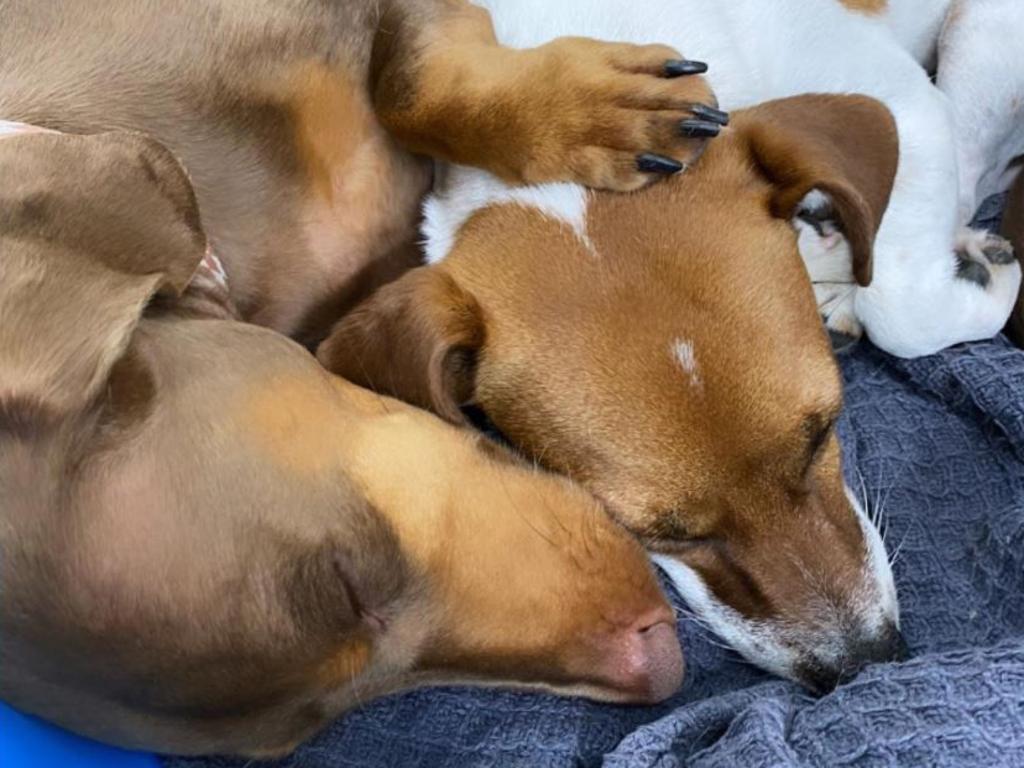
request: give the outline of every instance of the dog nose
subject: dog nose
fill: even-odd
[[[853,679],[869,664],[905,661],[909,656],[909,649],[901,632],[893,625],[888,625],[884,631],[873,637],[859,639],[849,644],[846,651],[836,665],[813,664],[804,668],[801,678],[806,685],[819,695],[829,692]]]
[[[598,673],[606,682],[636,703],[657,703],[671,696],[681,685],[684,673],[684,663],[673,612],[666,606],[645,614],[624,629],[617,631],[607,640],[610,644],[603,656],[604,660]]]

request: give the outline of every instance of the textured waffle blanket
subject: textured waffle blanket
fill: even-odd
[[[424,690],[383,700],[348,715],[281,765],[309,768],[352,766],[422,766],[431,768],[479,766],[772,766],[1024,766],[1024,353],[998,340],[962,347],[916,361],[893,360],[864,342],[841,356],[847,403],[841,433],[851,484],[880,504],[901,598],[903,628],[914,657],[906,663],[874,666],[831,694],[817,699],[748,665],[691,621],[682,618],[679,629],[689,665],[684,689],[668,703],[654,708],[612,707],[539,695],[451,689]],[[174,768],[245,765],[228,761],[169,760]]]

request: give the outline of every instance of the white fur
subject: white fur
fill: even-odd
[[[677,339],[671,344],[671,349],[673,357],[685,375],[690,384],[694,387],[698,389],[702,387],[702,380],[693,344],[693,342],[685,339]]]
[[[877,345],[901,357],[927,354],[959,342],[990,337],[999,331],[1010,313],[1021,278],[1018,264],[990,266],[992,280],[986,289],[957,277],[956,238],[960,224],[955,127],[949,98],[933,85],[914,55],[922,59],[950,0],[891,0],[888,14],[875,18],[848,11],[835,0],[733,0],[711,4],[694,0],[642,0],[628,5],[618,0],[480,0],[492,12],[499,40],[516,47],[534,46],[559,35],[586,35],[616,41],[670,43],[692,58],[710,62],[710,81],[724,109],[736,109],[772,99],[812,92],[863,93],[885,102],[896,119],[901,146],[894,190],[876,240],[873,285],[862,289],[849,282],[830,281],[818,298],[829,303],[830,325],[841,330],[862,326]],[[585,238],[585,215],[578,206],[586,198],[565,184],[513,192],[482,171],[462,170],[426,207],[427,248],[431,261],[442,259],[457,238],[457,228],[480,206],[503,202],[530,204],[568,222]],[[983,3],[1005,3],[1024,7],[1018,0],[971,0]],[[570,206],[546,203],[548,196],[571,201]],[[838,249],[832,260],[841,262],[846,256]]]
[[[577,185],[566,183],[527,187],[510,187],[498,179],[482,171],[460,166],[440,167],[434,193],[425,204],[423,230],[427,263],[435,263],[444,259],[454,246],[460,229],[475,212],[492,205],[505,204],[518,204],[534,208],[565,224],[589,247],[586,232],[587,191]]]
[[[929,69],[934,67],[936,57],[938,36],[953,0],[889,0],[881,21],[889,28],[899,45],[906,50],[922,65]]]
[[[24,123],[16,122],[12,121],[0,120],[0,138],[2,138],[19,135],[38,133],[56,133],[55,131]]]
[[[691,609],[720,637],[747,659],[768,671],[783,677],[792,677],[799,658],[795,648],[787,643],[780,630],[766,623],[747,619],[732,608],[718,600],[707,588],[697,572],[677,559],[664,555],[652,555],[652,560],[668,575],[677,591]]]
[[[980,202],[990,195],[1009,189],[1015,173],[1008,170],[1013,160],[1024,154],[1024,4],[1018,0],[957,0],[942,32],[938,52],[937,85],[949,98],[956,130],[956,143],[959,174],[959,224],[966,225]]]
[[[840,665],[850,637],[879,637],[892,625],[899,628],[899,609],[892,571],[880,534],[848,487],[846,493],[861,525],[865,543],[864,568],[852,602],[849,606],[839,606],[825,594],[810,600],[807,606],[819,619],[803,628],[791,623],[748,619],[716,598],[708,589],[697,572],[678,559],[665,555],[652,554],[652,560],[663,569],[687,604],[706,625],[748,660],[780,676],[794,678],[799,665],[813,660],[825,665]],[[813,574],[806,574],[813,588]]]
[[[892,621],[898,629],[900,618],[898,600],[891,565],[881,536],[877,528],[867,515],[854,494],[846,487],[846,494],[850,504],[856,513],[866,542],[866,562],[867,566],[864,583],[860,587],[862,608],[861,615],[869,625],[869,629],[880,630],[887,621]]]
[[[955,279],[954,238],[956,230],[957,177],[949,105],[914,58],[903,49],[887,18],[872,19],[850,13],[833,0],[733,0],[711,4],[694,0],[558,0],[477,0],[492,12],[499,40],[515,47],[532,47],[560,35],[585,35],[614,41],[673,44],[691,58],[709,61],[711,82],[723,108],[734,109],[807,92],[867,93],[886,103],[895,115],[901,140],[899,168],[891,207],[879,233],[874,285],[866,292],[853,286],[846,242],[795,221],[817,290],[831,293],[836,316],[859,317],[879,344],[903,355],[927,352],[958,340],[995,334],[1009,310],[976,286]],[[865,560],[855,605],[839,608],[824,596],[810,608],[821,616],[818,629],[748,619],[716,599],[696,572],[672,557],[656,556],[692,609],[719,635],[756,664],[789,678],[797,675],[797,664],[810,658],[828,664],[843,656],[850,621],[869,636],[887,621],[899,621],[891,571],[878,533],[855,504],[865,537]],[[513,190],[481,170],[457,168],[444,178],[425,208],[428,259],[433,263],[443,259],[457,241],[459,229],[477,209],[496,204],[530,205],[563,222],[586,242],[586,194],[581,188],[564,184]],[[678,338],[668,350],[686,375],[699,375],[693,346]],[[803,203],[811,207],[828,202],[814,192]],[[850,610],[856,615],[839,617],[836,613]]]

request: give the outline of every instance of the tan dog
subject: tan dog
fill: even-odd
[[[205,295],[181,297],[207,247],[192,187],[170,153],[153,141],[122,133],[82,137],[31,133],[0,139],[0,519],[0,696],[15,706],[106,742],[166,752],[284,753],[343,710],[389,690],[437,681],[504,683],[625,702],[651,702],[668,696],[679,684],[683,667],[672,614],[640,548],[603,514],[591,497],[560,478],[521,465],[503,450],[409,406],[377,396],[327,374],[304,349],[269,330],[230,321],[193,318],[217,299],[204,273]]]
[[[78,133],[130,128],[156,137],[182,159],[194,182],[207,231],[230,276],[233,295],[244,318],[306,340],[319,339],[344,308],[418,258],[413,246],[421,199],[430,179],[429,165],[408,150],[482,167],[513,183],[567,180],[618,190],[635,189],[696,159],[714,128],[695,118],[713,98],[703,78],[679,77],[703,69],[666,46],[611,45],[579,38],[558,40],[532,50],[512,50],[497,45],[487,13],[463,0],[266,0],[181,3],[176,0],[100,0],[86,4],[49,0],[4,0],[0,5],[0,117]]]
[[[893,120],[882,104],[862,96],[801,96],[742,110],[690,173],[634,195],[587,194],[569,187],[493,193],[478,185],[476,199],[439,197],[431,203],[428,248],[447,244],[446,257],[387,286],[342,322],[317,354],[330,369],[461,422],[466,405],[478,410],[527,455],[584,483],[658,556],[694,610],[735,647],[761,666],[821,690],[849,676],[868,661],[889,659],[901,653],[897,604],[889,565],[879,535],[844,483],[834,425],[843,402],[839,374],[817,312],[792,222],[811,190],[826,194],[853,250],[854,271],[870,280],[872,242],[892,185],[898,150]]]

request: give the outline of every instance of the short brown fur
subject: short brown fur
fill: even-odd
[[[320,355],[331,370],[450,415],[472,404],[527,455],[584,483],[650,548],[677,557],[700,573],[717,597],[747,617],[778,619],[797,627],[814,626],[807,572],[833,604],[852,607],[865,560],[865,538],[845,493],[834,423],[842,404],[840,380],[790,224],[801,199],[814,188],[831,193],[838,222],[852,244],[854,273],[863,284],[871,279],[871,249],[895,174],[899,148],[893,119],[884,106],[866,97],[809,95],[773,102],[740,112],[691,173],[631,196],[593,194],[587,209],[586,240],[534,208],[497,204],[477,212],[461,229],[457,243],[444,262],[418,270],[386,288],[340,323]],[[479,348],[464,351],[463,381],[444,387],[439,373],[445,352],[474,334],[446,337],[451,297],[462,294],[481,324]],[[430,354],[392,356],[389,351],[403,338],[431,339]],[[685,370],[674,350],[684,343],[696,361],[694,372]],[[426,331],[420,323],[436,314]]]
[[[579,489],[564,479],[544,473],[411,406],[370,393],[325,372],[303,348],[265,328],[175,311],[207,249],[195,198],[180,164],[157,142],[129,134],[78,135],[38,134],[0,139],[0,173],[7,180],[0,210],[0,697],[12,705],[99,740],[158,752],[275,755],[288,751],[343,711],[382,693],[437,681],[514,685],[619,701],[650,701],[666,697],[679,684],[683,668],[673,616],[642,551]]]
[[[8,0],[0,33],[0,113],[5,118],[77,133],[130,129],[154,136],[181,158],[193,178],[206,228],[231,278],[232,297],[243,318],[310,341],[317,340],[349,305],[400,269],[415,238],[420,199],[429,182],[429,165],[413,151],[484,167],[512,181],[572,180],[602,188],[635,190],[658,178],[636,168],[636,155],[655,151],[691,164],[704,148],[704,141],[683,138],[676,128],[694,103],[715,101],[703,78],[661,78],[664,62],[681,54],[663,46],[612,45],[584,39],[562,39],[529,51],[498,46],[487,13],[463,0],[366,0],[326,3],[315,0],[257,0],[247,3],[179,3],[174,0],[102,0],[89,6],[50,0]]]

